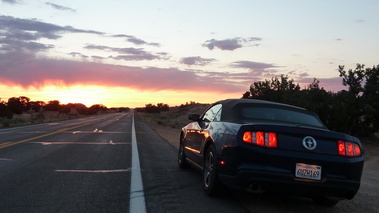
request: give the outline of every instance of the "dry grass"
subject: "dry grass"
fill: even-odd
[[[188,114],[201,114],[210,106],[207,104],[193,104],[191,105],[186,105],[178,107],[171,107],[169,111],[162,112],[158,113],[148,113],[138,112],[138,115],[154,130],[162,137],[170,143],[176,147],[178,147],[179,138],[180,136],[180,132],[181,128],[188,124],[191,120],[188,120]]]

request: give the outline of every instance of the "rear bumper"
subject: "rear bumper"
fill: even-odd
[[[358,191],[360,185],[360,181],[333,178],[323,179],[321,181],[317,181],[297,179],[292,175],[290,174],[266,171],[250,170],[240,170],[236,175],[230,176],[232,175],[219,174],[220,181],[226,185],[235,188],[249,188],[253,190],[258,190],[279,192],[283,193],[308,197],[316,197],[320,196],[333,197],[340,199],[352,199]]]

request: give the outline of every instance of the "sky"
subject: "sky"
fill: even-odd
[[[379,64],[379,0],[317,0],[236,0],[232,1],[176,0],[158,1],[102,0],[0,0],[0,101],[6,101],[11,97],[27,96],[33,101],[45,101],[58,100],[62,103],[82,103],[87,105],[102,104],[108,107],[142,107],[146,104],[164,103],[174,106],[191,102],[209,103],[228,98],[241,98],[254,82],[286,75],[304,88],[317,78],[325,90],[335,92],[345,89],[338,72],[338,65],[344,65],[346,69],[354,69],[358,63],[371,67]]]

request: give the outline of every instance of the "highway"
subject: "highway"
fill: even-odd
[[[192,169],[183,171],[178,168],[176,162],[177,150],[171,145],[160,137],[136,116],[132,112],[126,113],[119,113],[96,116],[78,119],[3,129],[0,130],[0,212],[139,212],[166,212],[170,213],[195,212],[247,212],[244,208],[238,203],[232,195],[218,198],[208,198],[202,191],[200,173]],[[139,183],[142,188],[138,189]]]
[[[310,199],[294,197],[277,194],[255,194],[232,191],[220,197],[207,197],[202,188],[201,172],[194,169],[180,170],[177,165],[177,149],[158,135],[131,111],[127,113],[116,113],[63,121],[11,128],[0,129],[0,213],[9,213],[80,212],[173,213],[199,213],[206,212],[229,213],[256,212],[320,212],[324,213],[355,212],[362,210],[366,212],[377,212],[377,179],[370,180],[377,175],[377,170],[369,170],[377,162],[377,158],[372,157],[367,161],[361,190],[352,201],[342,201],[335,207],[331,208],[314,205]]]

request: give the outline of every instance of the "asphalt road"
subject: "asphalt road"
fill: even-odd
[[[0,129],[0,212],[130,212],[132,156],[132,112],[97,116],[87,118],[4,129]],[[135,122],[135,133],[138,147],[143,186],[146,212],[150,213],[159,212],[175,213],[186,212],[247,212],[231,195],[218,198],[208,198],[202,191],[200,173],[194,170],[183,171],[178,168],[176,162],[177,150],[154,132],[136,117]]]
[[[329,212],[333,213],[344,212],[377,212],[377,179],[370,178],[377,175],[377,170],[369,170],[377,159],[371,157],[367,165],[362,188],[356,197],[351,201],[342,201],[335,207],[331,208],[314,205],[309,199],[268,194],[255,194],[231,191],[223,196],[219,197],[207,197],[201,187],[201,173],[194,169],[180,170],[177,165],[177,149],[159,136],[130,111],[126,113],[111,114],[66,121],[48,123],[14,128],[0,129],[0,213],[17,212],[36,212],[40,213],[49,212],[92,212],[171,213],[194,213],[210,212],[225,213],[260,212]],[[143,184],[142,189],[135,191],[135,175],[137,171],[140,176],[139,180]],[[135,167],[134,150],[138,150],[139,157],[138,168]],[[136,204],[130,200],[144,201],[136,203],[143,204],[143,208],[134,208]]]
[[[127,212],[129,208],[130,174],[130,137],[131,119],[130,115],[120,114],[113,114],[69,121],[41,124],[0,130],[0,212]]]

